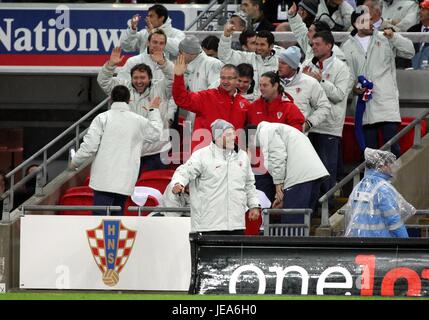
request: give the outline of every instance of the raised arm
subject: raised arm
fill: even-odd
[[[221,36],[218,49],[218,57],[222,62],[226,64],[228,63],[232,64],[237,65],[241,63],[252,63],[252,58],[255,53],[238,51],[231,48],[232,37],[231,36],[234,30],[234,26],[228,22],[224,28],[224,34]]]
[[[307,35],[308,29],[301,17],[297,12],[297,6],[294,1],[293,4],[289,9],[288,12],[288,19],[290,26],[291,29],[293,33],[296,38],[299,45],[302,49],[304,53],[306,53],[308,49],[309,45],[309,40]]]
[[[103,66],[98,74],[97,81],[100,86],[105,93],[109,95],[115,86],[120,85],[124,85],[128,87],[130,83],[130,81],[113,76],[116,66],[121,63],[124,57],[121,54],[121,48],[116,46],[112,51],[110,58]]]
[[[407,59],[411,59],[415,54],[415,50],[412,41],[395,32],[390,29],[386,29],[383,34],[387,37],[392,48],[398,57],[406,58]]]
[[[185,59],[183,55],[179,55],[175,63],[174,68],[174,77],[173,88],[172,92],[175,103],[179,106],[184,109],[198,114],[202,112],[201,108],[204,106],[201,92],[190,92],[186,89],[184,81],[184,75],[186,68]]]
[[[128,27],[125,32],[123,32],[120,38],[120,44],[121,48],[125,51],[137,51],[141,52],[145,49],[148,37],[148,31],[146,30],[137,31],[138,25],[141,19],[141,16],[137,14],[132,17],[128,22]]]

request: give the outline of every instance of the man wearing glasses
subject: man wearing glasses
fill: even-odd
[[[175,73],[173,87],[173,96],[175,103],[185,110],[193,112],[196,114],[194,129],[192,137],[192,150],[194,151],[210,144],[212,140],[210,124],[217,119],[222,119],[228,121],[237,129],[244,128],[246,120],[249,102],[237,92],[238,74],[237,68],[233,65],[229,64],[224,65],[220,72],[220,85],[216,88],[194,92],[190,92],[186,89],[184,81],[184,74],[187,68],[184,55],[179,55],[174,68]]]

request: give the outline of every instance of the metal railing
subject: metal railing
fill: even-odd
[[[320,227],[325,228],[330,227],[329,218],[329,208],[328,199],[335,194],[335,192],[347,184],[351,180],[353,179],[353,186],[355,186],[359,183],[360,179],[360,174],[365,167],[365,161],[364,161],[344,178],[339,182],[332,188],[321,197],[320,196],[319,201],[322,205],[321,219],[321,223]],[[413,144],[412,148],[417,149],[421,148],[422,143],[421,130],[421,121],[425,119],[429,114],[429,108],[423,112],[417,117],[409,124],[392,138],[387,142],[379,149],[383,150],[387,150],[391,148],[390,147],[414,128],[415,128],[414,135]]]
[[[263,216],[264,236],[310,236],[310,231],[311,217],[312,209],[263,209],[262,212]],[[304,215],[304,223],[270,223],[270,215]]]
[[[109,99],[108,97],[99,104],[76,122],[62,133],[22,163],[7,174],[6,175],[6,179],[10,179],[10,187],[0,198],[3,202],[3,215],[2,220],[10,220],[10,211],[12,210],[14,201],[14,192],[19,188],[36,176],[36,185],[35,196],[43,196],[43,188],[47,181],[47,166],[60,157],[64,152],[68,151],[72,146],[77,150],[79,147],[79,141],[86,133],[88,129],[80,132],[80,125],[100,109],[106,105]],[[23,177],[19,182],[15,183],[15,175],[21,170],[22,170],[40,155],[43,155],[43,160],[36,170]],[[48,158],[48,152],[54,145],[74,130],[75,137]]]
[[[119,206],[86,206],[54,205],[26,205],[20,207],[21,215],[25,217],[26,211],[55,211],[53,212],[60,211],[106,211],[107,216],[111,216],[111,212],[115,212],[122,211],[122,208]]]
[[[217,4],[217,0],[212,0],[204,11],[202,11],[185,29],[186,31],[190,30],[196,23],[197,25],[197,30],[204,30],[210,23],[214,19],[218,16],[218,15],[223,14],[223,16],[221,22],[225,22],[222,25],[226,23],[228,16],[227,17],[228,12],[227,9],[229,4],[231,0],[226,0],[221,4],[219,6],[215,11],[206,18],[206,21],[200,24],[199,22],[204,18],[207,13],[213,6]]]
[[[189,207],[185,207],[179,208],[181,207],[161,207],[155,206],[157,207],[151,206],[129,206],[127,211],[134,212],[138,212],[138,216],[141,216],[142,211],[159,212],[177,212],[190,213],[190,209]]]

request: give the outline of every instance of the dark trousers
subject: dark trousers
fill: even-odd
[[[364,125],[363,128],[365,139],[366,148],[367,147],[375,149],[378,149],[382,146],[378,144],[378,131],[380,128],[382,135],[382,140],[384,144],[397,134],[398,130],[399,124],[398,122],[382,122],[369,125]],[[391,146],[391,151],[398,159],[400,155],[400,148],[399,143],[396,143]]]
[[[311,181],[295,185],[284,190],[283,207],[285,209],[304,209],[308,208],[313,209],[313,213],[314,212],[319,195],[321,179]],[[297,215],[281,215],[281,223],[304,223],[304,215]]]
[[[273,203],[274,201],[276,191],[272,176],[268,173],[267,173],[263,175],[255,175],[255,188],[261,191],[264,192],[268,199]]]
[[[124,206],[128,196],[114,193],[98,191],[94,190],[94,198],[93,200],[94,206],[121,206],[122,210],[123,211],[117,212],[111,212],[111,215],[122,216],[124,211]],[[94,212],[93,210],[93,215],[102,216],[108,215],[107,214],[107,212],[102,210],[95,210]]]
[[[142,157],[141,158],[139,176],[145,171],[148,171],[161,169],[165,169],[169,166],[165,164],[164,164],[161,159],[161,153]]]
[[[340,137],[331,135],[315,133],[310,133],[308,137],[317,153],[330,175],[330,177],[322,182],[320,191],[322,195],[328,191],[335,186],[336,182],[337,173],[338,165],[338,156],[340,141]]]

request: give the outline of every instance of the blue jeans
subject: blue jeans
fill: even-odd
[[[314,212],[319,195],[321,180],[322,179],[318,179],[307,182],[298,184],[291,187],[284,189],[283,209],[303,209],[310,208]],[[304,215],[281,215],[281,223],[304,223]]]
[[[140,167],[139,176],[141,175],[143,171],[148,171],[155,170],[164,169],[168,168],[168,165],[164,164],[161,159],[161,154],[159,153],[157,154],[141,157]]]
[[[341,138],[337,136],[330,135],[317,133],[309,133],[308,137],[317,153],[330,175],[330,177],[324,180],[321,184],[320,191],[322,195],[329,191],[336,183],[337,172],[338,166],[338,159],[339,147]]]
[[[98,191],[94,190],[94,195],[93,202],[94,206],[120,206],[122,209],[122,211],[116,212],[111,212],[111,215],[122,216],[124,211],[124,206],[126,201],[128,197],[127,195],[118,194],[114,193]],[[103,216],[107,215],[107,212],[102,210],[95,210],[94,212],[93,210],[93,215],[99,216]]]
[[[397,134],[398,130],[399,124],[398,122],[380,122],[374,124],[368,125],[364,125],[363,128],[365,137],[366,147],[377,149],[381,147],[378,143],[378,130],[381,129],[383,144],[384,144]],[[398,159],[400,155],[400,148],[399,143],[396,143],[391,146],[391,151]]]

